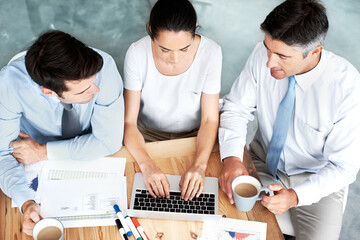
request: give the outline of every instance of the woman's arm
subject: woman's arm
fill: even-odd
[[[205,176],[205,171],[207,166],[208,160],[216,140],[219,121],[219,94],[208,94],[202,93],[201,100],[201,123],[199,131],[197,136],[196,151],[196,155],[195,159],[193,163],[182,177],[180,183],[181,191],[181,195],[184,200],[192,199],[196,194],[197,198],[201,193],[203,189],[204,180]]]
[[[153,197],[169,197],[169,183],[166,177],[163,173],[155,164],[146,151],[144,138],[138,129],[137,124],[138,115],[140,107],[140,101],[141,91],[126,90],[125,88],[124,92],[125,106],[125,113],[124,144],[128,150],[132,155],[135,159],[139,166],[143,174],[144,180],[148,189],[150,193]]]

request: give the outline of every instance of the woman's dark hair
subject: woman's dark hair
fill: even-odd
[[[158,0],[153,7],[150,14],[150,18],[147,27],[147,31],[152,40],[158,37],[159,32],[164,30],[177,32],[182,31],[190,32],[194,38],[197,25],[197,19],[196,12],[194,8],[191,3],[187,0]]]
[[[79,80],[88,78],[100,71],[103,65],[103,60],[100,54],[88,47],[83,43],[70,35],[61,31],[54,30],[43,33],[28,50],[25,59],[26,68],[31,78],[38,84],[55,92],[60,96],[63,92],[68,90],[65,84],[65,81]]]
[[[261,30],[263,31],[273,39],[282,41],[283,42],[290,46],[296,46],[303,52],[305,56],[318,45],[323,45],[329,26],[325,7],[316,0],[288,0],[277,6],[270,14],[269,14],[261,25]]]

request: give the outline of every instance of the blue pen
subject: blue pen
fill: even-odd
[[[118,205],[116,203],[113,207],[117,215],[117,216],[121,223],[124,228],[124,229],[128,236],[131,236],[132,234],[132,233],[128,225],[125,220],[124,216],[122,215],[121,210],[120,210]]]

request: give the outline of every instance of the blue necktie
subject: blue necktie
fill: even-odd
[[[274,126],[273,130],[273,134],[270,143],[266,158],[266,163],[273,176],[277,179],[276,175],[277,169],[281,154],[283,150],[286,140],[294,106],[295,100],[295,84],[296,82],[294,76],[289,76],[289,83],[288,90],[285,96],[282,100],[279,106]]]

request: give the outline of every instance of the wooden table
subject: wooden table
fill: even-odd
[[[149,143],[146,144],[147,151],[164,173],[180,175],[184,173],[195,157],[195,146],[196,138],[183,139]],[[166,240],[187,239],[195,239],[202,234],[202,222],[172,221],[168,220],[138,219],[140,223],[147,233],[150,239]],[[274,215],[261,205],[259,201],[257,202],[252,210],[246,213],[238,211],[235,206],[230,204],[224,192],[219,189],[219,213],[224,217],[254,221],[267,222],[267,240],[273,240],[284,239]],[[0,240],[25,239],[33,239],[22,232],[22,217],[17,208],[11,208],[11,200],[0,191]],[[87,240],[97,239],[102,240],[121,239],[118,231],[115,226],[108,226],[104,227],[97,227],[75,228],[65,229],[65,235],[66,239]],[[135,173],[140,171],[139,167],[127,149],[124,147],[112,156],[119,157],[125,157],[127,160],[125,174],[127,178],[127,191],[128,205],[130,202],[132,185]],[[218,176],[223,166],[220,161],[218,145],[214,146],[206,172],[206,176]],[[244,155],[244,162],[246,167],[251,175],[258,178],[255,168],[247,151],[245,148]],[[131,235],[130,240],[136,239]]]

